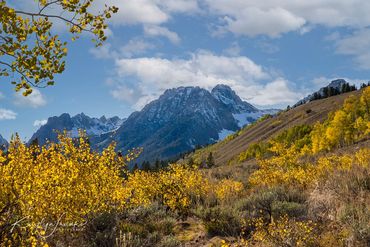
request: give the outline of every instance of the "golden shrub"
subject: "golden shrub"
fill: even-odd
[[[240,182],[229,179],[223,179],[214,185],[214,190],[216,195],[219,200],[223,200],[234,197],[240,194],[244,187],[242,183]]]

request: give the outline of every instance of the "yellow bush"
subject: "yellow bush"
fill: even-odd
[[[147,205],[151,203],[155,200],[158,200],[173,210],[183,211],[188,209],[195,200],[199,200],[201,197],[206,195],[209,190],[209,182],[200,171],[196,168],[173,164],[167,170],[163,170],[155,173],[140,171],[138,171],[130,175],[124,187],[128,195],[130,195],[127,199],[131,206],[143,205]]]
[[[214,190],[216,195],[219,200],[223,200],[234,197],[240,194],[240,193],[243,189],[244,185],[240,182],[228,179],[224,179],[217,183],[216,184]]]
[[[280,155],[271,158],[258,161],[258,164],[260,169],[256,171],[250,176],[249,181],[253,186],[261,185],[270,186],[279,185],[298,186],[305,187],[313,185],[318,179],[331,173],[337,170],[349,170],[355,165],[368,166],[370,162],[370,148],[361,149],[354,154],[348,154],[339,156],[337,155],[332,155],[318,159],[318,161],[313,163],[302,161],[300,154],[290,148],[284,151],[280,150]]]
[[[168,171],[164,171],[159,173],[160,185],[160,196],[164,204],[168,206],[173,210],[177,209],[181,211],[189,208],[192,202],[200,199],[201,197],[206,195],[209,190],[209,182],[200,171],[196,168],[191,168],[180,165],[171,165]]]
[[[303,221],[297,221],[290,219],[286,216],[284,216],[279,219],[270,223],[266,227],[265,222],[261,219],[257,219],[253,224],[255,229],[252,233],[252,238],[246,241],[246,246],[265,246],[295,246],[299,247],[300,246],[304,247],[311,246],[316,242],[317,235],[315,233],[315,229],[316,225],[310,221],[305,222]]]
[[[111,209],[124,206],[126,197],[123,188],[123,180],[120,175],[125,166],[124,158],[117,155],[114,151],[114,145],[110,146],[100,154],[93,152],[82,134],[76,146],[72,139],[64,135],[59,135],[60,142],[56,144],[49,143],[41,149],[35,145],[28,147],[17,137],[11,142],[7,156],[2,156],[0,166],[0,228],[4,231],[9,231],[9,224],[19,222],[15,225],[21,227],[25,226],[31,232],[38,227],[48,224],[78,224],[84,222],[87,216],[98,212],[107,211]],[[4,237],[9,232],[0,232],[0,237]]]

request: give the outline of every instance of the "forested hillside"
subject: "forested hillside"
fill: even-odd
[[[313,101],[281,112],[274,116],[270,115],[266,115],[259,120],[256,124],[252,124],[247,126],[235,134],[229,136],[222,142],[207,147],[203,149],[196,150],[196,152],[191,155],[195,163],[200,163],[205,161],[211,151],[214,158],[215,164],[219,165],[235,161],[240,154],[245,151],[247,147],[262,141],[266,141],[291,127],[302,125],[312,125],[319,121],[321,122],[327,119],[329,113],[338,110],[349,96],[359,97],[363,91],[359,90],[327,98]]]

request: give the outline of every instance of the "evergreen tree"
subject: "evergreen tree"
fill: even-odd
[[[194,165],[194,161],[193,157],[190,157],[187,162],[187,165],[192,166]]]
[[[39,143],[38,138],[36,138],[32,140],[30,144],[30,147],[39,147]]]
[[[215,164],[213,156],[213,154],[214,153],[210,152],[206,160],[206,164],[208,168],[209,166],[209,168],[214,166]]]
[[[321,99],[321,95],[319,93],[315,92],[313,95],[313,100],[317,100]]]
[[[350,87],[349,83],[345,83],[342,85],[341,92],[341,93],[345,93],[350,91],[351,90]]]
[[[158,171],[162,168],[161,161],[158,159],[157,158],[154,164],[154,168],[157,172]]]
[[[141,170],[146,171],[150,171],[151,169],[151,165],[149,161],[145,161],[142,163]]]
[[[323,90],[323,98],[327,98],[329,95],[329,91],[328,87],[324,87]]]
[[[134,163],[133,167],[132,167],[131,171],[134,172],[139,169],[138,164],[139,163]]]

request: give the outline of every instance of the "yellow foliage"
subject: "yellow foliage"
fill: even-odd
[[[241,182],[235,181],[228,179],[224,179],[217,183],[216,184],[214,190],[216,195],[219,200],[223,200],[234,197],[240,194],[240,193],[243,189],[244,186],[243,185]]]
[[[353,96],[348,98],[341,109],[332,114],[324,124],[320,123],[316,124],[311,134],[312,142],[312,152],[317,153],[321,151],[325,151],[330,150],[339,146],[343,146],[368,137],[370,133],[370,116],[369,112],[370,92],[370,87],[364,88],[364,90],[360,98],[355,97]]]
[[[200,197],[205,196],[210,189],[208,180],[204,176],[197,168],[187,167],[180,165],[172,164],[167,170],[163,170],[155,173],[142,171],[137,171],[134,173],[129,175],[128,179],[124,186],[128,196],[127,200],[131,206],[146,205],[150,204],[155,200],[160,200],[165,205],[174,210],[184,211],[190,207],[193,202],[200,199]]]
[[[314,230],[316,226],[313,222],[309,221],[306,222],[302,221],[297,221],[290,219],[286,216],[284,216],[279,219],[270,223],[266,226],[264,221],[262,219],[258,219],[253,222],[255,229],[252,234],[252,237],[248,240],[244,241],[246,246],[266,246],[295,246],[300,247],[310,246],[315,243],[317,237]]]
[[[370,148],[366,148],[360,150],[354,154],[348,154],[339,156],[337,155],[332,155],[320,158],[316,163],[311,163],[300,160],[300,155],[291,149],[286,149],[286,152],[269,159],[261,160],[258,162],[260,169],[254,172],[250,177],[249,181],[253,186],[262,185],[270,186],[279,185],[297,186],[306,187],[311,185],[320,178],[327,175],[336,170],[350,170],[354,165],[369,166],[370,162]]]
[[[0,165],[0,228],[10,223],[19,221],[19,225],[25,225],[31,233],[38,227],[48,224],[72,224],[84,222],[88,215],[124,206],[125,202],[122,198],[125,198],[121,173],[125,167],[124,158],[117,155],[114,151],[114,145],[110,146],[100,154],[93,152],[86,141],[85,136],[81,133],[77,147],[66,134],[59,136],[60,143],[50,143],[41,149],[34,145],[28,147],[20,141],[18,136],[11,143],[6,157],[2,157]]]
[[[10,77],[11,83],[15,85],[15,91],[21,91],[24,96],[31,94],[33,87],[42,87],[54,85],[54,80],[55,74],[59,74],[63,72],[65,68],[65,63],[64,59],[67,54],[66,43],[57,35],[53,34],[53,25],[56,23],[50,19],[56,19],[67,25],[69,32],[73,35],[72,39],[76,39],[81,32],[87,32],[93,35],[95,41],[97,46],[101,46],[106,39],[107,20],[119,9],[113,6],[110,7],[106,6],[98,12],[92,7],[94,0],[82,0],[57,1],[35,0],[39,6],[40,11],[24,10],[20,10],[14,9],[14,5],[2,0],[0,3],[0,22],[1,28],[0,58],[2,66],[0,72],[0,77]],[[53,12],[51,9],[59,9],[64,11]]]

